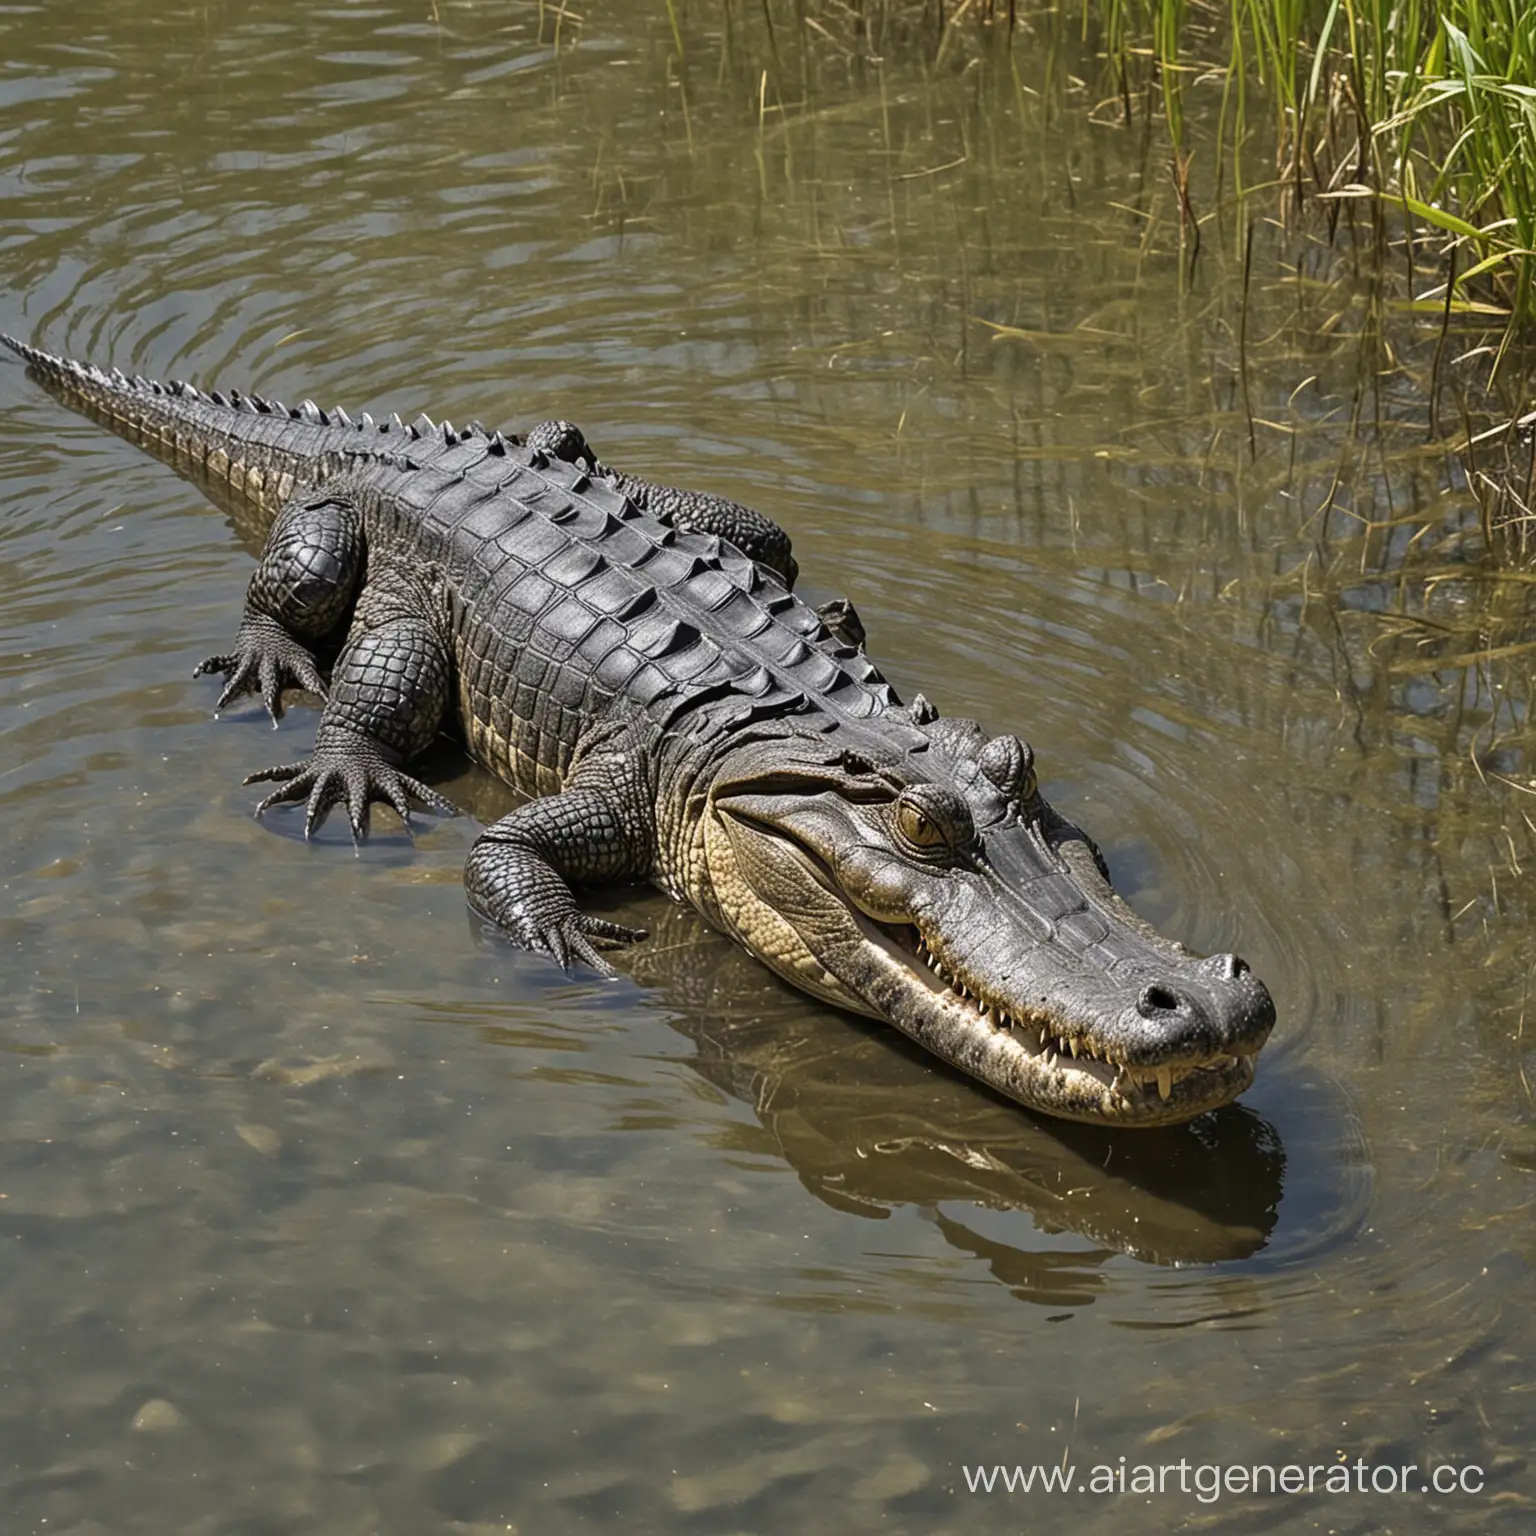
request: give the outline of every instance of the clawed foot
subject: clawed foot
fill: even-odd
[[[283,714],[282,692],[286,686],[302,687],[325,698],[326,686],[309,651],[288,635],[276,621],[260,614],[247,616],[241,624],[232,653],[211,656],[197,665],[193,677],[219,672],[228,680],[215,708],[220,711],[245,694],[259,692],[275,727]]]
[[[822,623],[839,643],[863,648],[866,640],[866,634],[863,624],[852,603],[845,598],[838,598],[821,605],[816,611]]]
[[[372,802],[389,803],[409,829],[411,800],[444,816],[457,816],[458,808],[450,801],[395,766],[372,740],[334,731],[328,736],[319,736],[309,761],[272,767],[250,774],[243,783],[278,781],[282,785],[255,808],[257,818],[274,806],[307,802],[304,832],[309,839],[335,806],[345,803],[354,841],[361,842],[368,834]]]
[[[539,853],[525,843],[501,836],[494,827],[477,841],[466,864],[465,887],[472,909],[506,938],[522,948],[548,954],[568,973],[578,961],[607,977],[616,974],[594,943],[626,944],[645,938],[647,933],[581,912],[569,887]]]
[[[618,974],[591,941],[595,939],[611,945],[624,945],[647,938],[647,931],[618,924],[574,910],[540,926],[525,916],[513,927],[503,926],[501,931],[523,947],[549,954],[562,969],[569,973],[577,960],[607,978]]]

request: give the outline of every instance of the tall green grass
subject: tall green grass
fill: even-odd
[[[971,26],[1024,47],[1073,25],[1105,55],[1110,86],[1130,115],[1133,100],[1157,105],[1180,161],[1186,157],[1186,96],[1191,90],[1222,91],[1218,176],[1245,198],[1279,183],[1300,203],[1311,197],[1367,199],[1435,238],[1453,276],[1448,306],[1507,321],[1498,357],[1522,331],[1536,336],[1536,0],[1054,0],[792,0],[785,27],[774,28],[775,0],[759,0],[777,65],[780,30],[804,49],[828,44],[850,61],[925,47],[938,68],[956,63],[958,34]],[[1260,136],[1279,147],[1274,177],[1248,178],[1244,147]],[[720,0],[727,20],[758,8],[747,0]],[[681,59],[680,0],[665,1]]]
[[[1435,232],[1455,266],[1451,308],[1499,309],[1508,322],[1499,356],[1514,336],[1536,324],[1536,4],[1523,0],[1230,0],[1224,18],[1227,49],[1224,71],[1223,133],[1240,176],[1242,144],[1258,111],[1273,112],[1281,182],[1328,198],[1361,197],[1396,205],[1410,224]],[[1147,61],[1160,77],[1170,133],[1181,148],[1184,80],[1192,73],[1184,40],[1196,11],[1208,31],[1220,13],[1196,0],[1084,0],[1084,15],[1099,12],[1109,50],[1122,79],[1129,61]]]

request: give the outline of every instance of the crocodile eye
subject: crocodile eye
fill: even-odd
[[[948,853],[958,853],[971,845],[975,837],[975,830],[969,807],[956,792],[934,785],[920,785],[907,788],[896,801],[893,818],[896,839],[916,856],[929,858]]]
[[[942,846],[947,841],[943,828],[919,806],[906,799],[898,804],[896,815],[897,827],[903,839],[915,848],[926,850]]]
[[[1012,735],[1004,735],[991,740],[980,754],[980,767],[987,778],[1009,798],[1025,804],[1034,797],[1038,789],[1032,748]]]

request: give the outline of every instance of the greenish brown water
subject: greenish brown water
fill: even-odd
[[[197,4],[0,5],[0,324],[50,347],[162,376],[512,425],[568,415],[613,463],[740,497],[788,525],[812,595],[851,594],[894,681],[1034,743],[1051,797],[1090,827],[1137,907],[1196,948],[1243,952],[1275,991],[1282,1021],[1243,1104],[1177,1133],[1112,1136],[1042,1123],[991,1101],[877,1030],[792,995],[692,918],[643,892],[599,899],[654,929],[618,983],[573,979],[478,937],[458,885],[472,820],[378,833],[356,857],[338,825],[307,847],[288,818],[252,821],[244,772],[305,750],[314,714],[209,716],[214,690],[190,671],[235,625],[250,552],[181,482],[0,368],[0,940],[9,1020],[0,1061],[0,1503],[6,1532],[362,1533],[1163,1530],[1529,1531],[1533,1505],[1536,1129],[1531,1092],[1529,767],[1523,695],[1492,669],[1453,670],[1392,619],[1404,561],[1456,562],[1471,504],[1412,443],[1392,378],[1351,441],[1362,309],[1331,256],[1253,288],[1248,426],[1233,297],[1242,265],[1215,237],[1186,289],[1169,201],[1136,136],[1031,109],[1045,54],[957,61],[934,80],[896,62],[821,71],[783,102],[696,17],[680,72],[664,10],[629,0],[575,22],[495,3]],[[992,1463],[1333,1463],[1482,1466],[1481,1496],[971,1495],[962,1469]],[[445,754],[439,784],[482,820],[509,806],[504,789]],[[1441,593],[1436,619],[1527,597],[1462,583]]]

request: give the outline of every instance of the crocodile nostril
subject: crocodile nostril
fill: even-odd
[[[1152,1017],[1162,1013],[1178,1011],[1181,999],[1168,987],[1158,984],[1151,984],[1144,989],[1137,1000],[1138,1011],[1145,1017]]]
[[[1251,969],[1247,962],[1237,955],[1230,953],[1225,953],[1210,957],[1206,963],[1209,969],[1221,980],[1236,981],[1249,974]]]

